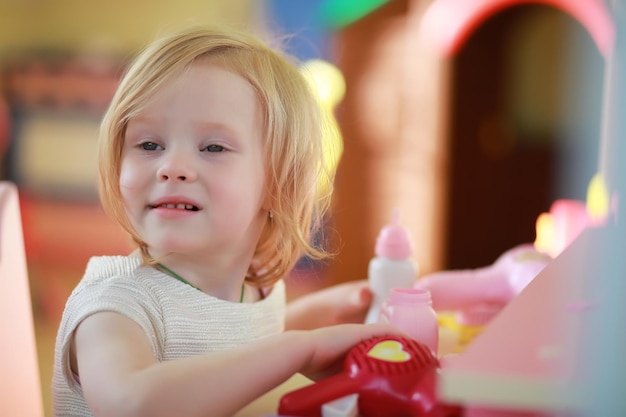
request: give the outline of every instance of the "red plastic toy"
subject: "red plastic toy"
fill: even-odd
[[[319,417],[324,404],[352,394],[358,394],[358,405],[359,415],[363,417],[454,417],[462,415],[460,407],[439,403],[436,394],[436,381],[440,362],[426,345],[409,338],[385,337],[367,340],[354,347],[347,356],[344,367],[345,372],[284,395],[281,399],[279,410],[280,416],[309,417]]]

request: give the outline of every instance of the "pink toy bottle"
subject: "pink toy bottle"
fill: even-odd
[[[399,218],[398,209],[394,209],[392,215],[392,222],[382,229],[377,239],[375,250],[375,256],[370,262],[368,268],[368,280],[373,296],[372,302],[365,321],[367,323],[374,323],[379,321],[381,304],[387,299],[392,288],[412,288],[416,283],[418,271],[417,264],[411,260],[413,245],[407,230],[399,225]]]
[[[436,313],[432,307],[431,296],[429,291],[424,289],[406,288],[393,288],[390,293],[387,299],[381,306],[381,321],[389,322],[405,332],[413,339],[424,344],[430,348],[435,355],[438,353],[439,331],[438,321]]]

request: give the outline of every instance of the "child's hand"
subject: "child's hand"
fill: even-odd
[[[367,280],[359,280],[336,285],[305,295],[291,302],[287,307],[286,330],[307,330],[344,323],[363,323],[370,305],[372,297]]]
[[[317,380],[339,373],[343,371],[343,364],[346,354],[354,347],[362,341],[375,337],[392,336],[390,335],[407,337],[397,328],[385,323],[376,323],[374,324],[346,324],[321,328],[307,332],[305,332],[312,347],[312,352],[307,365],[303,368],[301,372],[310,379]]]

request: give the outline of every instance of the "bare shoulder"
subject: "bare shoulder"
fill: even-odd
[[[154,362],[149,340],[142,328],[136,322],[121,314],[113,312],[100,312],[91,315],[84,319],[75,330],[70,347],[70,359],[73,371],[80,377],[81,385],[89,385],[90,381],[106,378],[114,379],[128,373],[148,366]]]

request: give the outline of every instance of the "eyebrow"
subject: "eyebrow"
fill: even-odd
[[[237,133],[237,130],[225,123],[218,121],[196,121],[192,122],[194,129],[198,130],[217,129],[235,133]],[[129,124],[132,120],[132,122],[138,124],[152,124],[159,123],[162,119],[149,116],[140,115],[129,118]]]
[[[215,131],[215,130],[229,134],[229,136],[234,136],[235,139],[241,136],[241,132],[236,128],[226,123],[220,122],[219,121],[213,122],[199,121],[197,122],[193,122],[193,127],[195,131],[201,132],[209,130]]]
[[[149,123],[154,123],[154,122],[159,120],[158,118],[154,117],[146,116],[141,114],[137,114],[139,115],[132,116],[128,118],[129,123],[130,122]]]
[[[151,117],[139,115],[135,116],[131,116],[128,120],[127,126],[128,125],[132,124],[130,123],[143,125],[150,124],[154,124],[159,122],[158,118]]]

